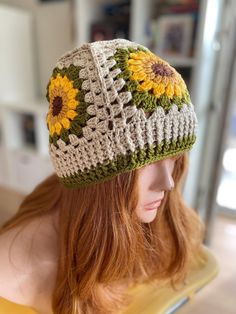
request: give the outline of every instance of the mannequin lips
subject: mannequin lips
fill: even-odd
[[[147,204],[146,203],[146,207],[153,207],[157,205],[155,204],[157,204],[163,200],[163,196],[162,198],[159,198],[159,199]]]
[[[153,203],[148,207],[147,206],[146,210],[152,210],[157,209],[157,206],[158,208],[161,203],[162,199],[160,199],[160,200]]]

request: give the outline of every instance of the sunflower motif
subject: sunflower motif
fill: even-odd
[[[56,77],[51,79],[48,87],[49,101],[50,105],[49,106],[49,111],[47,115],[47,123],[50,135],[52,136],[56,132],[57,135],[60,135],[63,128],[70,129],[71,121],[79,114],[75,110],[79,104],[77,99],[77,95],[80,91],[76,88],[74,88],[72,83],[65,74],[62,78],[62,76],[58,73]]]
[[[175,96],[182,98],[186,92],[186,85],[180,74],[172,67],[166,62],[162,59],[157,56],[150,51],[140,51],[131,53],[128,60],[128,69],[133,74],[130,76],[130,80],[134,80],[138,82],[137,91],[152,91],[154,95],[158,98],[165,94],[169,98],[171,99]]]

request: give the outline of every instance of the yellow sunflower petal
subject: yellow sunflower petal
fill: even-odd
[[[147,78],[147,74],[143,72],[135,72],[137,73],[133,73],[131,77],[131,79],[141,81],[146,79]]]
[[[169,78],[165,76],[163,76],[161,81],[162,85],[163,83],[166,88],[170,81],[171,82],[171,80],[169,80]]]
[[[130,53],[130,57],[133,59],[138,60],[140,59],[140,55],[137,53]]]
[[[158,97],[160,97],[165,91],[165,86],[162,84],[157,84],[159,85],[155,85],[154,90],[154,94]]]
[[[165,91],[165,84],[161,83],[160,82],[159,87],[160,90],[163,94]]]
[[[66,116],[72,120],[75,119],[73,118],[79,114],[73,110],[68,110],[66,114]]]
[[[180,97],[182,93],[181,92],[181,88],[177,85],[176,84],[174,88],[175,91],[175,95],[179,97]]]
[[[67,97],[70,99],[76,98],[74,97],[77,95],[78,91],[78,89],[72,89],[68,92]]]
[[[172,98],[174,94],[174,86],[172,84],[168,84],[166,89],[166,93],[169,98]]]
[[[67,78],[64,76],[61,80],[61,84],[60,82],[61,87],[64,87],[67,81]]]
[[[62,124],[64,128],[69,129],[70,127],[70,123],[69,119],[65,118],[64,117],[61,121]]]
[[[129,65],[142,65],[142,61],[141,60],[129,59],[128,62]]]
[[[48,124],[51,131],[52,129],[54,133],[55,131],[55,124],[50,121]]]
[[[140,65],[130,65],[128,68],[129,70],[135,72],[142,71],[143,69],[144,68]]]
[[[78,105],[78,101],[77,101],[74,99],[70,99],[68,103],[69,104],[67,104],[70,109],[76,109],[76,108]]]
[[[49,93],[53,94],[53,92],[54,92],[56,88],[55,84],[51,85],[49,87]]]
[[[59,78],[60,86],[62,86],[64,80],[63,79],[61,75]]]
[[[155,73],[151,72],[147,72],[147,77],[148,79],[153,81],[153,85],[155,82]]]
[[[51,90],[49,90],[49,96],[50,102],[51,104],[51,100],[53,96],[53,89]]]
[[[60,135],[61,129],[62,129],[62,125],[58,122],[56,122],[55,125],[55,130],[58,135]]]
[[[59,77],[58,79],[57,77],[54,81],[54,83],[55,87],[59,87],[60,83]]]
[[[148,62],[148,63],[143,65],[143,69],[145,72],[146,73],[151,74],[149,73],[154,73],[152,67],[153,63],[152,62]]]
[[[156,97],[160,97],[161,95],[161,91],[157,88],[154,89],[154,94]]]
[[[53,90],[55,87],[55,85],[53,81],[49,84],[49,91]]]
[[[152,53],[149,51],[143,52],[145,51],[139,51],[139,55],[140,55],[142,59],[145,59],[149,57],[150,56],[152,56]]]
[[[153,82],[148,80],[144,81],[140,86],[141,90],[148,91],[153,87]]]
[[[51,136],[54,134],[55,130],[55,126],[53,125],[51,125],[50,132]]]
[[[162,79],[162,76],[158,75],[156,75],[154,79],[154,81],[155,85],[159,85],[162,81],[163,77]]]
[[[64,86],[64,91],[67,92],[73,87],[71,82],[69,81],[67,81]]]
[[[187,89],[187,87],[184,81],[182,79],[180,82],[180,87],[183,94]]]

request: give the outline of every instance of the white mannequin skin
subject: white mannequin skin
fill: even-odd
[[[11,260],[9,260],[8,253],[12,238],[18,229],[15,228],[4,234],[0,238],[0,296],[13,302],[28,306],[34,307],[41,314],[51,314],[50,301],[52,291],[55,283],[57,251],[57,237],[52,223],[57,224],[58,212],[56,214],[45,216],[39,223],[39,219],[32,221],[16,239],[11,251]],[[160,161],[155,162],[140,168],[139,193],[140,197],[136,211],[138,218],[145,223],[149,223],[155,219],[160,204],[157,204],[155,209],[147,210],[149,206],[145,204],[155,201],[164,197],[164,192],[174,187],[174,182],[172,177],[175,161],[169,157]],[[34,239],[33,245],[32,238]]]
[[[172,158],[168,158],[152,163],[143,167],[139,169],[140,173],[139,180],[139,200],[136,212],[137,215],[140,220],[145,223],[149,223],[155,219],[160,204],[146,205],[152,202],[163,198],[166,190],[171,190],[174,186],[174,181],[172,177],[175,162]],[[155,208],[150,210],[151,207],[155,207]]]

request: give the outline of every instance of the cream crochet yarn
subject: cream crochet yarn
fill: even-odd
[[[120,173],[125,172],[178,153],[190,150],[196,139],[196,128],[198,121],[185,83],[179,73],[165,61],[140,44],[123,39],[113,39],[115,40],[99,41],[85,44],[62,55],[57,62],[47,86],[47,99],[49,103],[49,109],[47,115],[47,127],[49,131],[49,154],[57,175],[62,183],[68,187],[79,187],[107,180]]]

